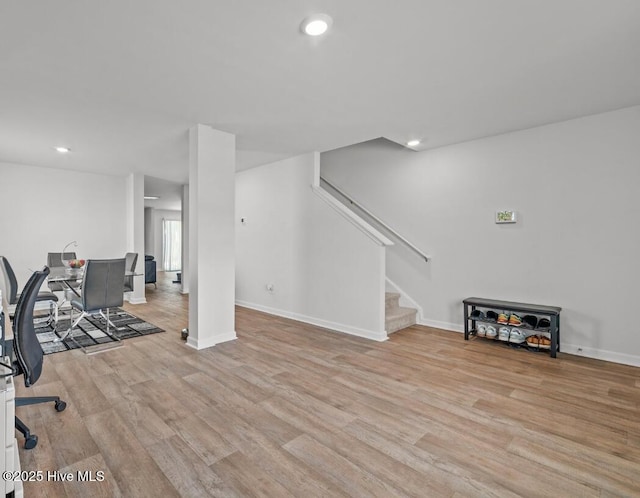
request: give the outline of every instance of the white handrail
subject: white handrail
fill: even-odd
[[[353,205],[354,205],[392,234],[399,240],[413,251],[423,258],[427,262],[431,259],[430,257],[409,241],[394,230],[387,224],[368,210],[355,201],[339,188],[325,178],[321,176],[320,180],[337,192]]]

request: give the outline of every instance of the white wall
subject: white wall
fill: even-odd
[[[125,294],[125,299],[132,304],[142,304],[146,303],[145,292],[144,259],[143,259],[145,247],[144,208],[144,175],[140,173],[132,173],[127,176],[127,192],[126,196],[127,200],[126,218],[127,224],[127,251],[139,255],[133,270],[138,274],[132,278],[133,280],[133,291]]]
[[[411,295],[424,309],[426,323],[462,330],[462,298],[475,296],[562,306],[562,351],[640,365],[640,337],[634,325],[639,294],[640,238],[637,226],[640,213],[640,106],[422,152],[413,152],[385,141],[375,141],[322,154],[322,173],[434,258],[427,264],[398,245],[388,252],[387,275]],[[494,211],[514,208],[520,217],[516,225],[495,225]]]
[[[24,285],[33,270],[46,265],[48,252],[61,252],[64,246],[75,239],[79,246],[68,250],[75,250],[79,258],[103,258],[124,257],[126,250],[126,177],[103,175],[4,163],[0,163],[0,231],[1,235],[0,254],[8,258],[16,274],[20,287]]]
[[[312,192],[315,154],[308,154],[237,173],[236,178],[236,299],[238,304],[350,333],[381,340],[385,338],[383,314],[384,304],[384,248],[374,242]],[[273,284],[273,293],[268,291],[267,284]]]
[[[155,208],[147,207],[144,210],[144,220],[145,242],[145,254],[153,255],[155,258],[155,230],[154,217]]]

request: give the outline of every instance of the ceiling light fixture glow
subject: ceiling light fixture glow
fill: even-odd
[[[407,146],[410,147],[415,147],[419,145],[421,143],[420,140],[415,139],[407,142]]]
[[[60,153],[67,153],[71,151],[68,147],[61,146],[57,146],[53,148]]]
[[[145,200],[157,200],[161,197],[157,196],[146,196],[145,194],[144,199]]]
[[[326,14],[315,14],[308,17],[302,22],[301,27],[301,31],[306,34],[310,36],[318,36],[323,34],[331,27],[332,23],[332,18]]]

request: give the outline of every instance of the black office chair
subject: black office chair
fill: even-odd
[[[105,333],[115,340],[120,340],[109,332],[109,325],[117,328],[109,319],[109,308],[123,305],[123,284],[125,276],[125,258],[105,260],[87,260],[85,267],[83,280],[81,286],[81,296],[71,299],[71,326],[59,340],[65,339],[85,316],[98,312],[107,321],[107,327]],[[82,312],[74,322],[73,315],[74,308]]]
[[[138,257],[138,253],[126,253],[125,258],[125,270],[128,271],[134,272],[137,262]],[[130,275],[125,277],[124,284],[124,292],[132,292],[134,289],[134,276]]]
[[[21,295],[18,291],[18,283],[14,272],[9,262],[4,256],[0,256],[0,264],[4,277],[4,291],[9,307],[8,311],[10,316],[14,315],[17,304]],[[49,313],[49,322],[57,325],[58,317],[58,298],[53,292],[43,291],[39,291],[36,295],[36,302],[50,302]]]
[[[13,326],[14,340],[13,338],[14,363],[15,375],[23,374],[25,387],[31,387],[39,378],[42,371],[44,354],[37,337],[34,326],[33,313],[38,291],[49,273],[49,268],[45,266],[43,270],[34,272],[27,283],[17,303]],[[51,402],[55,403],[55,410],[61,413],[66,407],[66,402],[61,400],[58,396],[41,396],[37,397],[15,397],[15,407]],[[36,435],[31,433],[29,429],[19,417],[15,415],[15,427],[25,438],[24,448],[31,449],[37,445],[38,439]]]

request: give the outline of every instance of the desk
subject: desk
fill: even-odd
[[[72,291],[78,298],[80,295],[76,287],[71,284],[82,280],[84,273],[83,268],[75,269],[63,267],[51,267],[50,272],[47,278],[48,282],[57,282],[63,284],[68,289]]]
[[[47,278],[48,282],[55,282],[62,283],[66,288],[70,290],[78,297],[81,297],[77,287],[75,287],[71,284],[82,280],[84,275],[84,268],[75,269],[63,267],[51,267],[50,272]],[[125,278],[130,277],[140,276],[143,274],[134,272],[135,271],[125,270]]]

